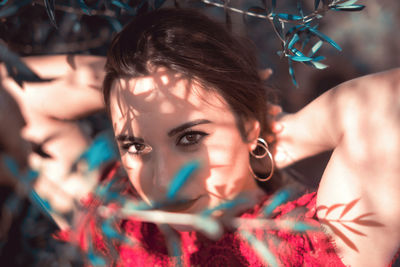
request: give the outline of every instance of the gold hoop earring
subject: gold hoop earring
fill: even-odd
[[[268,145],[264,139],[258,137],[257,142],[257,148],[252,151],[250,151],[250,153],[253,157],[257,159],[261,159],[267,156],[267,154],[271,162],[271,169],[270,174],[266,177],[260,177],[255,174],[250,163],[249,168],[251,173],[256,180],[263,182],[270,180],[272,178],[274,171],[274,161],[272,155],[268,149]],[[259,153],[254,152],[260,149],[264,151],[261,154]]]

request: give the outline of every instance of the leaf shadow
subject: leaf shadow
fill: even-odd
[[[357,252],[359,252],[358,248],[352,240],[338,227],[333,224],[339,225],[348,231],[356,235],[366,237],[367,235],[363,232],[359,230],[359,226],[370,227],[384,227],[384,224],[371,218],[369,218],[376,213],[370,212],[365,213],[351,219],[343,219],[356,206],[360,199],[358,198],[353,200],[346,204],[342,203],[334,204],[330,206],[321,205],[316,208],[317,212],[325,211],[324,217],[318,216],[320,223],[326,226],[351,249]],[[334,211],[339,211],[339,209],[342,209],[338,218],[328,218],[326,217]]]

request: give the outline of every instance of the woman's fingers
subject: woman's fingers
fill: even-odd
[[[3,89],[0,89],[0,154],[9,156],[13,158],[18,164],[21,169],[26,168],[27,164],[27,157],[29,150],[29,146],[27,142],[22,138],[20,134],[21,130],[25,124],[24,120],[20,111],[18,105],[9,93]],[[6,169],[8,168],[2,162],[0,165],[0,183],[6,183],[10,182],[5,178],[9,176],[9,173]]]
[[[272,69],[271,68],[268,68],[260,70],[259,71],[258,73],[260,78],[264,81],[268,80],[273,73]]]

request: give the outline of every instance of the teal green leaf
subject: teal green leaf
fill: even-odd
[[[310,51],[310,54],[309,52],[308,57],[312,57],[320,48],[322,46],[323,42],[324,41],[320,40],[315,44],[314,44]]]
[[[93,249],[93,242],[91,235],[88,235],[88,242],[87,240],[88,246],[88,250],[86,254],[88,258],[89,261],[93,267],[101,267],[106,266],[106,262],[105,259],[98,255],[96,255]]]
[[[298,20],[302,20],[302,17],[297,15],[282,13],[280,13],[276,15],[278,16],[278,17],[285,20],[289,20],[293,21]]]
[[[317,10],[319,6],[320,0],[315,0],[314,3],[314,9]]]
[[[312,61],[314,62],[318,62],[327,59],[323,56],[316,56],[318,57],[314,57]]]
[[[23,62],[17,54],[8,49],[8,47],[0,43],[0,61],[4,62],[9,76],[11,76],[20,87],[23,88],[23,81],[36,82],[44,82],[53,80],[51,79],[42,79]]]
[[[84,159],[88,163],[88,167],[89,171],[93,170],[100,167],[104,163],[109,162],[118,158],[118,152],[113,139],[113,133],[110,131],[105,131],[98,134],[93,141],[89,148],[78,158],[77,162]]]
[[[288,61],[289,71],[290,77],[291,75],[292,82],[297,88],[298,86],[298,84],[296,80],[293,67],[292,62],[292,61],[289,57]]]
[[[273,18],[273,25],[276,31],[283,40],[283,31],[282,26],[277,16],[275,15]]]
[[[232,209],[239,205],[246,203],[248,200],[244,198],[237,198],[230,201],[227,201],[220,204],[213,208],[209,209],[207,209],[201,213],[201,215],[208,216],[209,216],[214,212],[220,210],[227,210]]]
[[[11,156],[5,155],[3,153],[2,158],[3,162],[12,175],[18,177],[20,174],[19,168],[17,163]]]
[[[193,173],[200,167],[200,162],[198,161],[192,161],[188,163],[187,163],[180,169],[171,182],[169,186],[169,188],[166,195],[167,199],[171,199],[175,198],[175,197],[178,192],[182,187],[188,180]]]
[[[175,258],[176,261],[173,266],[179,267],[182,266],[182,260],[181,255],[182,257],[182,252],[181,247],[182,247],[180,239],[178,235],[169,225],[165,224],[161,224],[160,223],[159,228],[165,237],[169,255]]]
[[[291,229],[292,230],[298,232],[303,232],[312,230],[315,231],[319,229],[315,227],[308,224],[304,222],[295,222]]]
[[[209,238],[214,240],[218,240],[221,236],[223,234],[223,230],[221,224],[216,221],[213,217],[200,216],[196,219],[195,223],[195,227]]]
[[[101,228],[102,232],[106,237],[110,239],[114,239],[125,240],[125,237],[115,230],[113,226],[112,227],[113,220],[111,219],[107,219],[102,223]]]
[[[57,24],[55,18],[55,4],[54,0],[44,0],[45,8],[48,15],[51,23],[52,23],[55,28],[57,28]]]
[[[296,32],[290,41],[288,45],[288,48],[292,48],[295,43],[299,40],[299,37],[297,33]]]
[[[311,34],[307,34],[302,43],[301,50],[305,50],[304,49],[309,42],[311,38]]]
[[[324,69],[328,67],[328,65],[318,62],[312,61],[308,62],[304,62],[304,63],[313,67],[317,69],[321,69],[320,70]]]
[[[117,32],[121,31],[123,27],[122,25],[117,19],[113,18],[107,17],[107,20],[111,25],[116,32]]]
[[[265,216],[269,216],[276,208],[284,203],[288,200],[290,196],[290,192],[287,190],[282,190],[278,192],[273,196],[273,197],[270,204],[265,207],[263,212]]]
[[[165,0],[155,0],[154,5],[155,9],[157,9],[161,7],[165,2]]]
[[[78,0],[78,2],[80,6],[84,13],[88,14],[87,15],[91,16],[91,10],[86,4],[84,0]]]
[[[264,263],[272,266],[277,267],[279,266],[276,258],[270,250],[266,244],[256,238],[254,235],[247,231],[241,229],[240,233],[247,241],[251,246],[254,250],[264,262]]]
[[[317,36],[322,40],[329,43],[331,45],[335,48],[340,51],[342,51],[341,47],[335,42],[330,38],[324,34],[320,32],[314,28],[310,27],[307,28],[311,31],[309,32],[311,32]]]
[[[302,25],[296,25],[298,26],[294,26],[289,29],[286,33],[286,37],[293,33],[293,32],[296,33],[301,31],[305,29],[306,29],[306,27]]]
[[[90,263],[95,267],[106,266],[106,261],[101,257],[93,253],[93,251],[91,251],[87,252]]]
[[[289,57],[291,60],[300,62],[311,61],[314,59],[309,57],[303,56],[295,56],[289,55]]]
[[[305,56],[302,52],[297,49],[292,47],[291,49],[290,49],[292,53],[296,56],[301,57],[305,57]]]
[[[34,190],[31,190],[29,194],[29,198],[34,206],[36,206],[45,217],[52,222],[55,223],[52,216],[50,214],[53,210],[51,207],[50,203],[46,200],[42,199]]]
[[[38,176],[39,175],[37,171],[31,169],[25,170],[21,172],[17,163],[12,157],[4,153],[1,157],[3,161],[3,163],[14,177],[25,184],[29,186]]]
[[[274,14],[276,7],[276,0],[271,0],[271,13]]]
[[[339,11],[360,11],[364,9],[366,7],[363,5],[350,5],[348,6],[335,6],[331,8],[332,10]]]
[[[301,17],[303,18],[304,16],[302,5],[301,0],[297,0],[297,8]]]
[[[347,0],[349,1],[343,1],[339,2],[334,6],[347,6],[355,4],[358,0]]]
[[[129,12],[133,12],[135,10],[132,7],[127,4],[117,0],[112,0],[111,3],[116,6],[120,8],[124,9]]]
[[[14,1],[12,4],[5,8],[1,10],[0,11],[0,18],[11,16],[15,14],[19,9],[19,8],[28,4],[32,2],[32,0],[23,0],[19,1]],[[8,2],[6,1],[4,4],[5,4]]]

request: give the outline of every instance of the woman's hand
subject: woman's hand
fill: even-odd
[[[20,156],[18,145],[26,144],[19,134],[23,126],[22,136],[31,143],[40,145],[40,150],[33,148],[28,158],[31,168],[40,170],[39,176],[35,181],[34,187],[37,193],[51,204],[52,209],[60,213],[69,212],[78,200],[90,190],[96,181],[96,173],[89,176],[80,172],[70,172],[76,160],[87,148],[90,143],[90,136],[75,119],[81,118],[86,115],[103,109],[104,105],[101,90],[101,86],[104,73],[105,58],[85,55],[70,56],[60,55],[22,58],[23,62],[42,78],[48,80],[44,82],[24,82],[23,89],[8,75],[3,65],[0,64],[1,84],[4,88],[3,92],[14,96],[14,105],[0,105],[0,142],[6,153],[17,159],[22,159],[26,161],[27,155]],[[61,218],[55,218],[60,227],[64,228],[66,224]],[[6,171],[7,167],[3,166],[2,173]],[[19,103],[20,113],[15,102]]]

